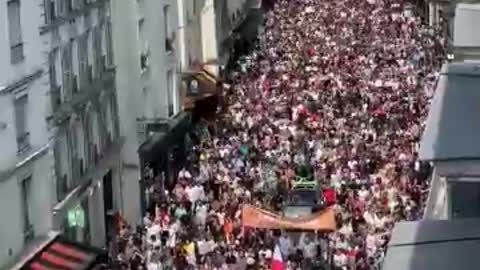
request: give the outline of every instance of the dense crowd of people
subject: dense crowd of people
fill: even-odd
[[[397,0],[279,0],[266,15],[265,33],[254,51],[240,62],[237,69],[232,73],[226,111],[215,124],[203,125],[196,134],[189,162],[180,172],[174,186],[159,189],[163,193],[154,198],[154,207],[144,218],[141,225],[136,230],[124,224],[120,233],[118,260],[127,269],[269,269],[275,244],[279,245],[289,269],[348,269],[367,270],[379,268],[395,222],[421,218],[429,172],[428,164],[417,161],[418,145],[429,103],[443,58],[444,41],[439,31],[423,25],[418,18],[404,16],[404,2]],[[336,213],[338,230],[327,235],[313,234],[293,245],[288,233],[241,227],[241,206],[247,203],[266,209],[279,210],[291,185],[297,166],[309,166],[325,192],[334,192],[332,203]],[[274,190],[265,188],[272,179],[276,182]]]

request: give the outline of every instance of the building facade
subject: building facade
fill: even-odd
[[[121,121],[120,130],[126,141],[122,155],[122,161],[124,185],[124,216],[130,223],[135,223],[141,218],[140,198],[145,196],[145,188],[140,180],[143,173],[143,168],[148,164],[156,170],[158,175],[161,171],[166,173],[171,150],[164,146],[175,147],[174,138],[183,136],[174,132],[185,121],[182,111],[179,89],[178,42],[178,8],[176,0],[139,0],[137,1],[111,1],[114,44],[113,48],[117,65],[117,97]],[[148,144],[144,149],[139,153],[139,146]],[[172,177],[175,173],[169,172]]]
[[[477,202],[480,197],[480,149],[477,145],[477,140],[480,135],[480,125],[476,122],[479,111],[477,104],[480,100],[480,95],[478,95],[477,86],[480,82],[480,75],[478,64],[472,63],[451,63],[443,66],[441,73],[430,108],[425,130],[420,144],[419,159],[424,161],[431,162],[433,167],[429,191],[424,214],[424,219],[441,219],[445,220],[480,217],[480,207]]]
[[[51,209],[54,203],[52,197],[54,190],[54,180],[51,170],[53,159],[52,153],[49,149],[49,133],[45,118],[49,102],[48,95],[48,69],[44,66],[43,41],[37,27],[43,22],[42,9],[37,1],[10,0],[0,2],[0,8],[2,15],[0,21],[0,52],[2,60],[0,64],[0,137],[1,148],[0,161],[0,214],[2,218],[0,222],[0,270],[13,262],[22,255],[22,251],[34,245],[40,240],[47,236],[52,224],[51,218]]]
[[[116,100],[115,71],[113,54],[112,29],[109,0],[74,0],[70,1],[54,0],[45,0],[44,5],[44,20],[40,25],[40,32],[46,48],[45,54],[48,77],[50,104],[47,119],[53,147],[55,184],[53,188],[55,204],[52,211],[52,230],[61,232],[72,240],[101,247],[105,246],[113,229],[112,219],[115,211],[122,209],[121,188],[121,161],[119,157],[123,143],[119,130],[118,109]]]

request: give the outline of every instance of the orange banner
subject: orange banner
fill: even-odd
[[[242,224],[247,227],[273,229],[288,229],[309,230],[329,232],[336,230],[336,226],[334,210],[330,207],[325,210],[302,218],[291,218],[283,217],[277,214],[261,209],[249,205],[245,205],[242,210]]]

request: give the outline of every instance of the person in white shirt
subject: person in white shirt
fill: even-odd
[[[188,170],[185,169],[187,168],[181,168],[183,169],[179,172],[178,177],[180,179],[186,179],[188,180],[192,178],[192,176]]]
[[[199,227],[204,228],[206,224],[206,221],[208,212],[207,205],[205,204],[201,204],[197,206],[195,216],[195,222]]]
[[[162,264],[160,258],[160,247],[156,247],[152,249],[149,249],[147,252],[147,262],[146,262],[148,270],[161,270],[163,269]]]
[[[152,220],[151,215],[148,211],[143,219],[143,225],[147,228],[151,226],[152,224]]]
[[[337,250],[333,257],[334,265],[339,268],[343,270],[345,270],[347,269],[347,265],[348,259],[346,255],[343,251],[339,250]]]
[[[306,236],[302,244],[301,242],[301,247],[300,247],[303,251],[305,258],[314,259],[317,255],[317,243],[310,238]]]
[[[287,257],[290,255],[290,252],[292,248],[292,244],[289,237],[286,235],[282,235],[279,240],[279,247],[281,251],[282,254]]]

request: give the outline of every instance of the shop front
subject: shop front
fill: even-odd
[[[185,97],[183,107],[184,105],[185,110],[190,110],[192,113],[193,122],[196,122],[200,118],[212,118],[216,114],[218,106],[222,107],[223,101],[223,91],[224,85],[221,80],[217,79],[215,76],[204,69],[199,69],[199,71],[185,74],[182,79],[182,91]]]
[[[123,138],[115,142],[109,150],[104,154],[102,159],[91,170],[87,171],[82,178],[78,180],[81,184],[71,191],[64,200],[55,205],[53,209],[53,230],[61,232],[62,236],[70,241],[81,243],[98,247],[106,247],[108,243],[108,237],[112,233],[109,224],[109,216],[114,209],[119,209],[119,204],[115,199],[113,187],[118,179],[112,176],[119,170],[119,158],[123,143]]]
[[[142,213],[153,208],[155,201],[163,199],[159,197],[163,190],[174,188],[176,177],[185,164],[188,154],[188,140],[191,123],[191,112],[181,112],[169,122],[168,127],[165,131],[154,132],[140,147],[138,151],[142,168],[142,172],[140,184],[140,194],[142,209]]]
[[[77,191],[78,197],[66,204],[61,208],[54,208],[54,229],[62,232],[62,236],[71,241],[82,243],[99,247],[106,247],[106,238],[105,229],[107,224],[104,217],[103,196],[103,187],[100,181],[89,180],[88,182]]]

